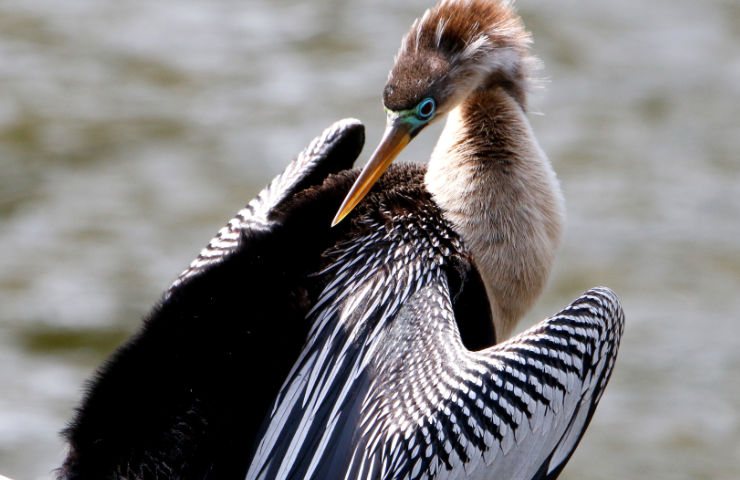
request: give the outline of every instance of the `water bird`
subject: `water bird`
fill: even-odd
[[[508,1],[443,0],[416,21],[403,41],[382,96],[389,121],[382,141],[361,173],[350,169],[364,143],[364,130],[357,120],[341,120],[316,138],[288,168],[227,224],[173,284],[137,333],[99,372],[66,434],[70,448],[60,478],[245,478],[249,479],[420,478],[466,478],[556,479],[585,431],[612,372],[623,328],[623,312],[615,294],[602,286],[588,291],[561,312],[509,339],[512,329],[542,291],[562,229],[563,203],[556,178],[526,119],[530,37]],[[407,143],[427,125],[446,116],[447,122],[428,165],[389,165]]]

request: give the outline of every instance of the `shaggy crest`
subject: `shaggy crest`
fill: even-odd
[[[512,2],[505,0],[442,0],[413,23],[412,27],[403,40],[384,92],[384,101],[389,110],[402,110],[411,108],[428,95],[435,94],[438,104],[448,100],[454,91],[460,92],[461,83],[469,89],[477,88],[482,83],[510,83],[515,97],[524,105],[524,95],[527,89],[528,71],[532,61],[528,53],[531,37],[520,18],[513,9]]]

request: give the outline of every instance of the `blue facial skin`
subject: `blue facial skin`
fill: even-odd
[[[393,118],[406,124],[409,126],[409,134],[412,138],[435,117],[436,103],[433,98],[426,98],[419,103],[415,108],[396,112],[386,108],[386,112],[389,119]]]
[[[436,107],[435,101],[431,98],[426,98],[417,105],[416,110],[416,114],[419,118],[427,121],[431,119],[434,114]]]

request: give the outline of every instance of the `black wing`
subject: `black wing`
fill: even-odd
[[[240,242],[241,237],[253,233],[272,232],[277,225],[277,214],[289,199],[299,192],[309,187],[319,185],[331,174],[352,168],[354,162],[363,146],[364,140],[364,129],[358,120],[345,119],[337,122],[323,132],[321,136],[315,138],[283,172],[279,175],[222,228],[217,233],[186,270],[181,273],[168,290],[168,295],[185,281],[224,259],[230,253],[245,246]],[[286,214],[281,212],[280,218],[285,220]],[[312,231],[318,225],[312,225]]]
[[[311,303],[305,287],[307,272],[315,270],[330,230],[331,213],[338,207],[342,196],[304,197],[305,201],[328,202],[329,206],[317,209],[293,200],[297,193],[321,184],[328,175],[350,167],[360,151],[365,137],[362,125],[353,119],[338,122],[324,132],[294,162],[218,233],[193,263],[174,283],[159,306],[153,310],[140,332],[125,345],[100,370],[65,435],[71,449],[59,476],[65,478],[243,478],[247,467],[246,455],[270,404],[300,352],[309,329],[304,316]]]
[[[612,370],[624,321],[617,298],[608,289],[591,290],[562,312],[509,341],[476,353],[464,348],[455,317],[445,263],[462,248],[452,232],[443,230],[443,222],[425,220],[422,216],[407,216],[393,227],[378,221],[343,247],[325,275],[331,278],[309,317],[314,324],[307,345],[284,385],[261,434],[246,480],[282,479],[555,478],[575,447],[591,417]]]
[[[387,347],[369,397],[364,400],[357,446],[346,478],[416,479],[423,478],[507,479],[553,479],[558,476],[586,429],[612,372],[623,328],[623,314],[617,298],[611,290],[599,287],[588,291],[564,310],[506,342],[476,353],[465,350],[457,337],[447,294],[440,283],[422,289],[401,312],[404,321],[396,323],[406,341],[401,349]]]

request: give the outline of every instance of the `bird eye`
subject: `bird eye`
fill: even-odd
[[[431,98],[427,98],[419,103],[417,107],[417,116],[422,119],[427,119],[431,117],[435,110],[436,106],[435,101]]]

